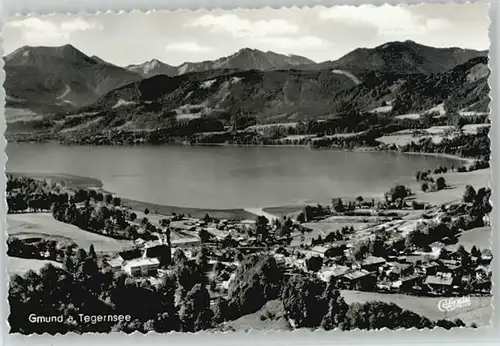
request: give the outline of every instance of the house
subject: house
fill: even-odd
[[[427,262],[420,264],[416,269],[420,272],[427,275],[435,275],[439,267],[439,264],[435,262]]]
[[[387,261],[381,257],[369,256],[361,262],[361,268],[371,272],[376,271],[379,267],[384,265]]]
[[[134,259],[139,258],[142,256],[142,253],[140,249],[137,248],[126,250],[119,252],[118,256],[123,260],[121,261],[126,261]]]
[[[198,238],[186,238],[184,239],[176,239],[171,241],[171,242],[173,246],[182,247],[194,247],[200,245],[201,245],[201,240]]]
[[[311,251],[314,252],[322,257],[324,257],[326,252],[328,251],[328,247],[322,246],[315,246],[311,248]]]
[[[487,249],[486,249],[482,251],[481,256],[480,262],[483,264],[490,264],[493,258],[491,250]]]
[[[449,272],[455,274],[459,273],[462,267],[460,263],[460,262],[453,260],[441,260],[442,264],[443,264],[439,270],[442,272]]]
[[[418,282],[421,276],[414,274],[413,275],[409,275],[404,277],[401,277],[398,281],[400,282],[399,289],[402,291],[408,291],[412,290],[413,286],[415,286]]]
[[[145,275],[155,275],[159,266],[159,260],[155,258],[141,258],[139,259],[134,259],[126,262],[123,266],[125,272],[132,276]]]
[[[342,245],[334,245],[330,247],[324,252],[324,256],[327,257],[337,257],[345,255],[347,248],[345,244],[340,244]]]
[[[376,284],[376,279],[375,275],[364,269],[359,270],[355,270],[345,274],[338,279],[345,288],[355,290],[353,289],[362,290],[369,290],[374,288]]]
[[[142,238],[138,238],[134,240],[134,243],[139,246],[143,245],[146,241]]]
[[[113,272],[117,272],[121,270],[122,268],[122,264],[124,263],[123,258],[119,257],[121,256],[117,256],[107,262]]]
[[[144,252],[144,257],[151,258],[158,258],[158,261],[159,259],[161,265],[166,265],[164,266],[170,265],[171,261],[171,249],[168,245],[164,244],[153,243],[149,244],[146,244]]]
[[[345,274],[350,270],[349,267],[340,265],[334,265],[336,266],[322,268],[318,273],[318,277],[322,280],[328,283],[331,279],[332,278],[337,278]]]
[[[404,256],[398,256],[397,258],[397,262],[402,263],[406,263],[407,261],[407,257],[403,255]]]
[[[427,276],[424,283],[433,291],[439,293],[447,293],[451,292],[452,288],[453,281],[453,277],[451,273],[443,273],[439,272],[435,275]]]

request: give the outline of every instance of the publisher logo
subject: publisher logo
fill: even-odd
[[[467,307],[471,306],[471,301],[469,297],[462,297],[460,298],[451,298],[441,299],[438,303],[438,307],[439,311],[444,312],[449,312],[460,308]]]

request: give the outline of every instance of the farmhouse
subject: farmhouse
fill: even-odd
[[[435,275],[439,267],[439,264],[435,262],[427,262],[419,265],[418,265],[416,269],[420,272],[427,275]]]
[[[132,259],[139,258],[142,256],[141,250],[137,248],[134,249],[121,251],[118,256],[124,261],[127,261]]]
[[[366,270],[369,271],[376,271],[378,268],[386,263],[385,259],[381,257],[369,256],[361,262],[361,268]]]
[[[121,270],[122,266],[123,262],[124,263],[123,259],[119,256],[116,257],[108,261],[108,264],[113,272],[117,272]]]
[[[311,251],[314,252],[319,255],[323,257],[325,256],[325,254],[328,250],[328,248],[324,246],[315,246],[311,248]]]
[[[171,242],[173,246],[182,247],[194,247],[200,245],[201,245],[201,240],[198,238],[196,238],[192,237],[194,238],[189,238],[172,240]]]
[[[164,244],[150,243],[152,244],[146,244],[144,252],[144,257],[151,258],[158,258],[161,264],[164,265],[169,265],[171,261],[171,249],[168,245]]]
[[[331,278],[336,278],[347,273],[350,270],[348,266],[337,265],[335,266],[323,268],[318,272],[318,277],[322,280],[326,282],[330,282]]]
[[[453,278],[453,276],[449,273],[443,273],[439,272],[435,275],[431,276],[427,276],[427,277],[424,283],[429,286],[432,291],[439,293],[443,293],[450,292],[452,288]]]
[[[357,289],[362,290],[369,289],[373,288],[376,284],[376,277],[371,273],[364,269],[356,270],[346,274],[340,277],[340,280],[347,289]]]
[[[123,268],[125,272],[132,276],[137,276],[142,274],[145,275],[155,275],[159,266],[159,260],[155,258],[142,258],[138,259],[134,259],[129,261],[124,264]]]
[[[490,264],[493,258],[491,250],[487,249],[484,249],[481,254],[481,258],[480,260],[482,264]]]

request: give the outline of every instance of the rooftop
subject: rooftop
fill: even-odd
[[[156,258],[140,258],[138,259],[134,259],[126,262],[125,266],[132,267],[142,266],[149,265],[159,265],[159,260]]]
[[[328,267],[321,269],[319,273],[322,276],[327,280],[331,277],[335,277],[340,276],[344,274],[350,270],[347,266],[337,265],[336,266]]]
[[[123,259],[119,257],[115,257],[117,258],[114,258],[108,261],[108,264],[112,267],[117,267],[122,265],[123,261]]]
[[[311,252],[312,251],[320,253],[324,253],[330,248],[323,246],[315,246],[311,248]]]
[[[425,284],[442,285],[447,286],[451,285],[453,281],[453,277],[450,275],[445,275],[440,273],[438,273],[442,275],[431,276],[427,276],[426,281],[425,279]]]
[[[381,257],[369,256],[361,262],[362,265],[366,265],[379,264],[385,263],[386,261],[385,259]]]
[[[370,275],[370,274],[371,273],[366,270],[362,269],[344,275],[344,277],[350,280],[355,280],[365,276]]]

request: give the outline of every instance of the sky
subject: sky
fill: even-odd
[[[173,11],[136,12],[116,14],[112,13],[76,15],[15,16],[6,21],[2,31],[4,52],[7,54],[22,46],[55,46],[71,44],[89,56],[96,55],[105,60],[121,66],[157,59],[172,65],[214,59],[232,54],[244,47],[286,54],[302,55],[318,62],[336,59],[359,47],[374,47],[390,41],[412,40],[422,44],[438,47],[458,47],[482,50],[489,48],[488,28],[490,23],[488,15],[489,7],[486,3],[450,4],[427,4],[408,6],[394,6],[386,5],[378,7],[372,5],[271,9],[191,11],[187,10]]]

